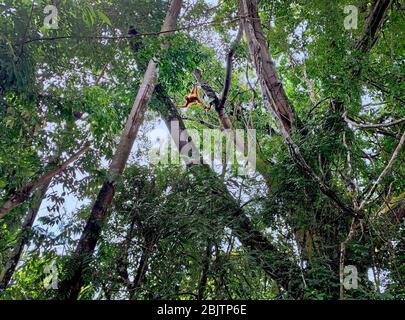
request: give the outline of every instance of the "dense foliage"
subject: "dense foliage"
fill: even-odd
[[[296,162],[265,102],[246,37],[233,45],[239,26],[240,11],[237,0],[214,1],[184,0],[176,31],[164,38],[169,47],[162,47],[162,37],[157,37],[170,2],[163,0],[71,0],[59,1],[3,0],[0,7],[0,206],[25,186],[61,164],[90,140],[91,146],[80,158],[30,194],[29,198],[0,219],[0,299],[54,299],[64,297],[60,289],[48,287],[57,273],[59,283],[72,277],[76,262],[74,252],[101,186],[110,177],[108,168],[150,58],[156,60],[159,70],[159,87],[172,103],[180,106],[195,80],[193,72],[198,67],[206,81],[220,98],[223,90],[228,52],[234,47],[232,78],[225,108],[234,129],[256,129],[257,149],[257,171],[242,175],[235,164],[211,163],[213,171],[205,165],[187,166],[180,162],[166,164],[150,162],[148,154],[166,135],[165,118],[169,107],[155,90],[123,175],[118,179],[115,195],[94,254],[87,258],[79,299],[400,299],[405,299],[405,168],[402,147],[405,127],[405,3],[400,0],[390,1],[372,42],[362,46],[372,9],[383,0],[262,0],[258,2],[258,11],[266,42],[296,119],[291,135],[309,166],[347,207],[362,208],[353,216],[342,210]],[[214,108],[206,112],[199,104],[179,111],[188,129],[198,135],[208,126],[218,128],[222,125]],[[345,265],[356,266],[358,274],[358,288],[341,291],[339,274],[343,256]],[[58,28],[44,28],[44,8],[50,2],[58,8]],[[346,29],[344,23],[348,13],[344,9],[348,4],[358,9],[358,28]],[[12,258],[21,249],[8,281],[4,280]],[[266,238],[266,245],[243,237]],[[214,102],[205,95],[206,104]]]

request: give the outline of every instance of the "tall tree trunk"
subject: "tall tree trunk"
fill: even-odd
[[[15,271],[22,254],[25,245],[29,242],[31,230],[37,215],[47,191],[51,180],[50,178],[39,190],[35,192],[31,207],[28,210],[23,223],[15,245],[12,251],[8,260],[5,265],[5,267],[0,276],[0,290],[5,290],[7,287]]]
[[[242,23],[248,42],[252,60],[260,81],[263,94],[265,99],[268,103],[268,107],[273,116],[277,121],[280,128],[284,129],[286,132],[290,132],[294,121],[294,112],[288,100],[280,80],[275,69],[274,63],[270,57],[265,38],[262,29],[257,7],[257,0],[247,1],[249,0],[239,0],[240,14]]]
[[[260,81],[262,91],[269,110],[278,123],[280,130],[285,131],[289,133],[291,131],[294,119],[294,113],[285,93],[283,86],[276,72],[274,64],[269,54],[265,37],[262,30],[261,23],[258,13],[257,0],[247,1],[249,0],[239,0],[239,4],[242,24],[247,38],[252,60]]]
[[[157,65],[154,59],[151,59],[146,70],[143,81],[140,87],[130,114],[124,129],[122,133],[120,141],[112,160],[109,169],[109,178],[102,186],[80,239],[74,254],[75,265],[72,277],[62,282],[60,292],[63,298],[73,300],[78,298],[83,281],[83,269],[88,263],[94,252],[96,245],[101,233],[101,228],[107,217],[107,212],[111,205],[115,192],[115,184],[117,180],[122,174],[134,142],[148,104],[156,84],[157,76]],[[182,0],[172,0],[161,29],[162,36],[169,31],[175,28],[182,4]],[[167,44],[162,47],[167,49]]]
[[[303,157],[298,146],[294,142],[291,137],[294,121],[293,117],[294,113],[275,70],[274,64],[270,57],[265,38],[262,29],[257,7],[257,0],[239,0],[239,6],[241,18],[247,39],[253,63],[260,81],[263,96],[266,104],[269,110],[273,115],[280,129],[282,135],[292,158],[300,169],[317,184],[321,192],[329,198],[345,213],[354,217],[363,216],[364,212],[348,205],[332,190],[324,179],[318,176],[312,168],[307,163]],[[358,41],[355,47],[359,53],[363,55],[369,51],[376,40],[387,10],[392,3],[392,0],[377,0],[373,2],[373,6],[367,19],[362,38]],[[355,64],[348,73],[348,77],[356,77],[359,73],[359,67]],[[338,112],[344,112],[343,102],[335,101],[333,104]]]
[[[299,148],[296,143],[292,140],[291,136],[294,120],[294,112],[288,100],[280,80],[276,72],[274,64],[270,56],[262,29],[257,7],[257,0],[247,1],[249,0],[239,0],[239,5],[242,23],[247,38],[252,60],[258,77],[260,81],[263,97],[266,104],[278,125],[282,136],[292,158],[303,172],[316,183],[321,191],[328,197],[345,213],[355,216],[359,213],[345,203],[315,172],[307,163],[301,153]]]

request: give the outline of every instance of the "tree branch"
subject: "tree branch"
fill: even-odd
[[[2,218],[14,208],[22,203],[27,200],[33,191],[44,184],[58,174],[65,170],[71,163],[75,161],[84,153],[88,150],[91,144],[88,141],[82,148],[63,163],[58,166],[54,169],[47,172],[40,177],[36,180],[28,184],[15,192],[0,208],[0,219]]]
[[[372,128],[384,128],[400,124],[404,122],[405,122],[405,118],[403,118],[386,123],[372,124],[363,124],[356,122],[348,117],[347,115],[347,111],[346,110],[343,114],[343,118],[346,122],[355,127],[360,128],[365,128],[363,129]]]
[[[213,105],[218,115],[219,120],[221,123],[224,129],[232,129],[233,127],[231,122],[229,118],[226,113],[224,106],[221,107],[221,101],[218,97],[216,93],[213,89],[202,77],[201,72],[198,68],[194,70],[194,75],[197,81],[198,82],[205,93],[211,100],[211,105]]]
[[[223,109],[225,105],[229,91],[231,83],[232,76],[233,58],[236,48],[242,37],[243,33],[243,29],[241,25],[239,25],[239,27],[237,35],[234,41],[231,45],[231,47],[227,57],[227,63],[226,74],[224,83],[222,96],[220,101],[218,105],[218,109]]]
[[[370,189],[360,204],[359,209],[360,210],[362,210],[371,197],[374,192],[379,184],[386,175],[391,169],[393,164],[399,153],[405,142],[405,131],[402,135],[401,139],[393,153],[387,165]]]

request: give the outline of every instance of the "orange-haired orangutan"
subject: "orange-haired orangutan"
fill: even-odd
[[[190,104],[197,103],[201,104],[204,108],[204,109],[209,110],[211,106],[207,106],[200,97],[198,91],[197,86],[194,84],[192,88],[190,93],[186,96],[185,95],[186,104],[183,106],[179,106],[182,108],[187,108]]]

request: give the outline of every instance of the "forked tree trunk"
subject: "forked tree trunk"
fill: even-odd
[[[104,182],[93,207],[90,215],[73,256],[74,260],[72,276],[61,283],[60,293],[62,298],[73,300],[78,298],[83,282],[83,270],[89,263],[101,234],[101,228],[107,217],[107,212],[111,205],[115,192],[115,184],[117,180],[122,174],[129,156],[131,150],[144,116],[145,111],[155,87],[157,78],[157,65],[154,59],[151,59],[146,70],[143,81],[139,89],[133,106],[124,129],[121,135],[120,141],[110,165],[109,170],[108,180]],[[162,36],[169,31],[175,28],[182,4],[182,0],[172,0],[161,29]]]

